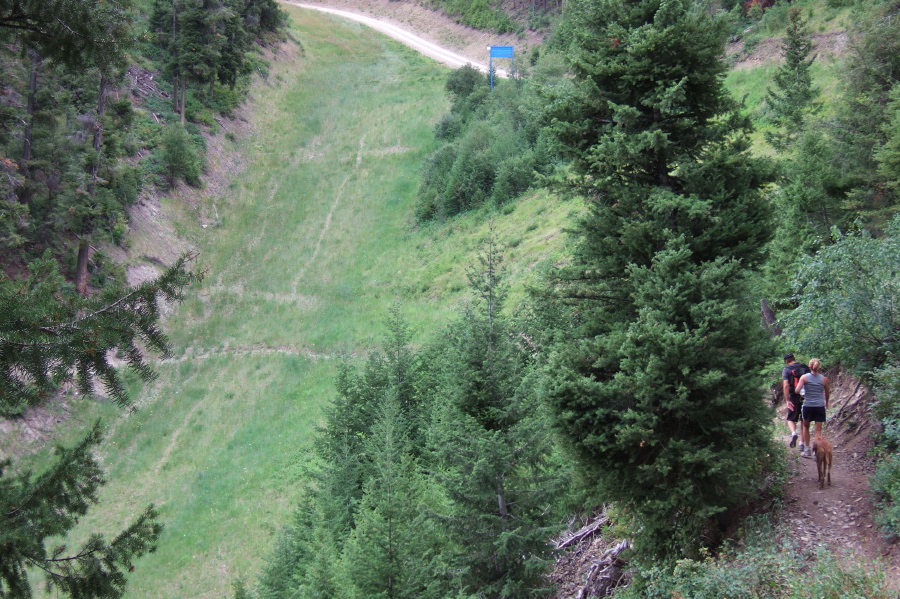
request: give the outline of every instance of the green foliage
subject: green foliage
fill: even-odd
[[[812,128],[797,138],[793,155],[782,162],[782,179],[771,195],[776,231],[769,248],[770,255],[765,267],[767,288],[766,295],[773,298],[785,298],[791,296],[791,286],[798,257],[811,255],[830,238],[833,227],[844,228],[855,213],[846,209],[846,195],[852,183],[839,170],[834,142],[820,130]]]
[[[847,556],[837,557],[824,548],[811,555],[803,555],[787,541],[781,541],[766,522],[751,522],[752,529],[741,545],[724,548],[717,556],[704,555],[698,559],[681,559],[672,567],[657,566],[642,570],[629,588],[617,595],[623,599],[667,599],[673,597],[689,597],[693,599],[754,599],[758,597],[773,599],[857,598],[886,599],[892,596],[883,570],[871,564],[861,563]]]
[[[72,69],[94,66],[105,68],[114,67],[124,61],[123,53],[131,43],[129,20],[129,1],[110,0],[100,3],[75,2],[68,0],[3,0],[0,4],[0,34],[8,39],[14,37],[25,47],[33,49],[42,57],[61,63]]]
[[[886,536],[900,534],[900,457],[896,454],[889,454],[879,461],[874,474],[870,480],[870,488],[875,498],[875,504],[878,511],[874,514],[874,518]]]
[[[162,143],[162,162],[172,186],[179,178],[192,185],[199,184],[202,164],[200,155],[185,128],[177,124],[172,124],[165,131]]]
[[[849,54],[843,81],[844,89],[839,108],[838,126],[834,130],[841,169],[854,180],[855,188],[850,195],[851,206],[860,211],[878,227],[885,221],[882,214],[891,212],[896,200],[891,186],[892,138],[893,104],[889,101],[900,76],[900,21],[897,17],[900,5],[896,0],[877,4],[873,9],[855,16],[851,32],[854,51]]]
[[[784,62],[778,69],[773,77],[774,88],[769,89],[767,100],[773,114],[773,120],[777,129],[766,133],[766,140],[777,149],[782,150],[792,147],[796,142],[798,136],[805,130],[808,117],[814,115],[821,109],[821,105],[814,103],[819,91],[813,86],[810,74],[810,68],[815,57],[808,58],[813,46],[810,35],[800,9],[790,10],[788,29],[782,47]]]
[[[65,544],[59,544],[59,539],[64,537],[98,500],[98,489],[105,483],[99,464],[92,453],[102,438],[97,424],[80,443],[71,449],[57,448],[55,454],[56,462],[45,472],[35,477],[31,472],[15,474],[8,473],[9,461],[0,462],[0,502],[7,507],[0,528],[0,597],[32,597],[29,570],[40,570],[45,574],[47,587],[74,599],[122,597],[126,588],[125,573],[133,568],[133,559],[155,550],[162,527],[156,520],[159,515],[151,504],[135,522],[110,541],[95,533],[74,553],[70,553]]]
[[[534,392],[537,380],[527,378],[529,357],[516,343],[502,311],[503,294],[497,247],[491,241],[480,266],[469,274],[477,298],[435,344],[414,355],[408,348],[409,330],[395,307],[388,322],[390,332],[382,350],[371,355],[361,373],[344,366],[337,380],[339,395],[319,436],[317,470],[308,480],[312,485],[298,510],[296,524],[284,533],[260,583],[261,597],[447,597],[461,593],[490,597],[527,597],[539,595],[551,552],[548,542],[563,483],[558,462],[553,460],[552,438]],[[326,539],[333,559],[320,559]]]
[[[793,283],[794,299],[797,307],[782,319],[787,344],[804,354],[824,357],[866,373],[885,364],[889,354],[898,354],[898,305],[900,286],[900,218],[895,218],[880,240],[865,232],[838,236],[832,245],[821,248],[814,257],[799,264]]]
[[[428,520],[422,509],[424,481],[418,472],[410,441],[405,432],[407,428],[402,407],[395,392],[381,398],[371,430],[364,447],[368,463],[368,478],[355,520],[355,527],[345,543],[342,565],[350,591],[347,596],[364,598],[375,597],[394,598],[419,597],[429,578],[425,568],[429,545],[433,542]]]
[[[509,16],[502,8],[492,6],[500,3],[484,0],[432,0],[432,4],[442,9],[449,15],[457,18],[458,22],[479,29],[491,30],[500,33],[514,32],[516,28]]]
[[[541,85],[557,86],[564,77],[564,72],[545,69],[531,81],[497,81],[494,91],[490,91],[484,75],[472,67],[464,67],[448,76],[446,88],[451,101],[451,110],[436,126],[435,135],[444,142],[424,163],[415,215],[419,221],[445,218],[476,208],[488,202],[498,206],[517,198],[534,184],[538,175],[548,173],[554,169],[555,158],[541,123],[543,108],[536,92]],[[551,63],[559,57],[547,53],[538,64]]]
[[[32,263],[30,276],[23,282],[0,278],[0,304],[2,311],[0,322],[0,413],[7,415],[21,412],[24,407],[38,403],[46,392],[73,375],[83,393],[92,391],[95,378],[100,380],[115,401],[124,406],[130,405],[121,377],[110,363],[107,355],[114,347],[124,352],[129,366],[146,381],[155,376],[144,360],[143,347],[167,355],[169,343],[159,327],[160,311],[158,299],[181,300],[184,287],[201,278],[187,270],[187,259],[183,258],[158,278],[131,289],[111,288],[90,298],[83,298],[64,283],[53,260],[46,253],[44,258]]]
[[[878,172],[885,181],[887,185],[896,190],[900,187],[900,85],[891,90],[890,99],[886,111],[886,120],[883,126],[883,130],[886,138],[884,145],[877,149],[875,153],[875,159],[878,163]]]
[[[286,23],[286,16],[274,0],[155,0],[149,23],[159,45],[166,50],[167,69],[174,80],[185,77],[199,86],[208,87],[207,102],[215,103],[216,81],[234,90],[240,78],[253,70],[253,61],[250,55],[251,48],[257,39],[280,31]]]
[[[529,376],[528,356],[515,342],[509,322],[500,315],[505,295],[499,248],[493,238],[486,240],[478,267],[470,269],[470,284],[477,297],[448,330],[446,340],[437,347],[442,361],[436,416],[430,431],[432,457],[447,503],[437,522],[452,541],[443,558],[449,562],[451,584],[467,595],[491,597],[538,597],[551,552],[548,541],[553,531],[552,507],[559,499],[563,481],[552,460],[553,442],[537,400],[535,376]]]
[[[117,404],[130,405],[121,375],[113,368],[108,356],[114,350],[121,351],[132,369],[146,381],[155,375],[143,358],[146,350],[168,354],[168,342],[159,327],[159,302],[180,300],[184,286],[201,278],[187,270],[184,258],[155,280],[129,290],[111,289],[86,299],[66,286],[50,253],[30,265],[30,277],[20,282],[0,278],[0,413],[15,414],[43,399],[46,392],[74,376],[82,392],[90,392],[96,378],[100,380]],[[73,449],[56,448],[55,462],[40,474],[9,471],[10,460],[0,462],[0,504],[7,506],[0,524],[0,597],[31,597],[32,583],[28,573],[39,570],[47,576],[47,587],[74,599],[121,597],[126,589],[125,573],[133,569],[133,559],[154,550],[162,528],[152,504],[133,523],[110,542],[95,533],[73,554],[61,542],[98,499],[99,489],[105,482],[94,452],[102,437],[97,425]]]
[[[452,101],[455,105],[468,99],[476,89],[483,88],[488,85],[488,80],[486,75],[470,64],[467,64],[462,67],[451,72],[447,77],[445,88]]]
[[[555,297],[570,304],[571,336],[556,347],[548,368],[547,393],[559,430],[584,467],[594,475],[605,498],[628,507],[635,516],[636,547],[641,557],[673,559],[716,541],[710,519],[752,493],[770,447],[764,424],[770,416],[759,395],[759,373],[771,348],[759,328],[746,277],[761,261],[770,226],[760,189],[772,172],[765,163],[750,157],[744,133],[749,126],[723,88],[721,80],[725,24],[687,2],[643,2],[626,4],[603,0],[571,2],[567,16],[576,91],[554,103],[550,115],[556,136],[573,163],[573,191],[587,198],[590,211],[577,226],[573,264],[554,273]]]
[[[889,356],[889,364],[873,372],[874,388],[878,400],[873,407],[873,411],[879,420],[882,430],[879,436],[879,448],[882,455],[870,480],[870,488],[875,498],[878,511],[873,515],[886,536],[900,534],[900,456],[896,453],[900,445],[900,366],[896,362],[894,356]]]

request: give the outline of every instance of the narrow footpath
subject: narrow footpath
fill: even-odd
[[[900,591],[900,546],[897,538],[885,539],[872,519],[873,507],[868,478],[874,473],[874,461],[871,457],[871,418],[866,409],[872,400],[871,394],[854,379],[840,373],[832,374],[833,399],[823,433],[834,445],[834,460],[830,486],[819,489],[816,459],[801,458],[797,449],[787,448],[787,428],[783,422],[785,407],[780,405],[778,425],[784,428],[785,450],[788,454],[789,476],[779,530],[789,533],[792,540],[802,553],[813,553],[817,547],[826,546],[838,555],[861,559],[870,565],[881,563]]]

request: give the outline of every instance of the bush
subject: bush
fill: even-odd
[[[759,597],[774,599],[819,599],[823,598],[846,599],[887,599],[894,596],[889,592],[887,581],[882,571],[846,557],[837,558],[824,548],[809,556],[800,553],[789,542],[779,543],[769,523],[757,521],[748,524],[749,534],[742,546],[726,548],[716,558],[708,555],[696,560],[686,559],[678,561],[674,568],[656,567],[637,573],[631,586],[618,596],[622,599],[669,599],[676,597],[695,599],[755,599]]]
[[[870,481],[871,489],[875,497],[878,511],[874,514],[874,518],[886,535],[895,535],[900,534],[900,455],[891,455],[877,463],[876,470]]]
[[[499,163],[491,196],[491,200],[499,205],[518,197],[530,187],[534,179],[534,168],[535,164],[534,153],[531,149],[516,155],[512,156]]]
[[[176,123],[168,127],[164,134],[162,146],[162,162],[172,185],[179,178],[192,185],[198,184],[201,171],[201,159],[186,129]]]
[[[896,217],[881,240],[864,233],[840,236],[834,244],[823,248],[811,259],[803,258],[793,284],[797,308],[782,320],[787,343],[807,355],[816,355],[843,363],[863,372],[871,372],[883,365],[891,354],[897,355],[900,348],[900,332],[895,323],[900,322],[900,217]]]
[[[479,87],[483,87],[488,85],[486,76],[471,64],[467,64],[462,67],[453,71],[448,77],[444,88],[454,103],[467,98]]]

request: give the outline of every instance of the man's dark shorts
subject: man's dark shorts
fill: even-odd
[[[787,414],[786,420],[793,422],[798,422],[801,416],[801,410],[803,401],[803,397],[799,394],[795,395],[793,393],[791,401],[796,408],[793,410],[789,410]]]
[[[826,422],[826,408],[821,406],[817,407],[804,406],[802,409],[802,416],[803,420],[813,422]]]

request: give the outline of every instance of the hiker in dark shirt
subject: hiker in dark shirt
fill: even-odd
[[[802,429],[802,414],[803,397],[795,388],[797,383],[802,376],[810,371],[807,365],[797,362],[793,353],[788,353],[784,356],[785,366],[782,373],[783,385],[783,391],[788,410],[786,419],[791,435],[789,446],[793,448],[797,445],[798,436]],[[799,450],[802,454],[806,447],[803,439],[801,437]],[[801,421],[801,425],[798,427],[798,420]]]

